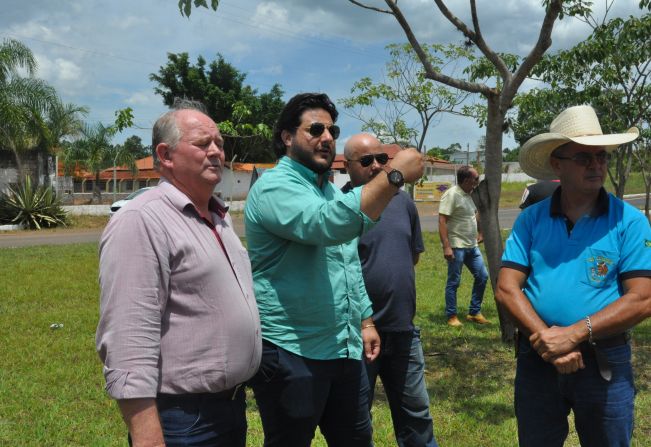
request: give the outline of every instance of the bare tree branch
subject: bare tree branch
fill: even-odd
[[[472,93],[479,93],[486,96],[498,95],[497,91],[484,84],[469,82],[447,76],[434,69],[428,58],[426,53],[415,36],[409,24],[398,6],[396,0],[385,0],[396,19],[404,31],[412,47],[418,56],[424,67],[427,78],[442,83],[451,87],[463,90]]]
[[[509,84],[505,84],[502,99],[501,107],[505,110],[509,108],[513,99],[519,88],[535,65],[539,62],[546,51],[552,44],[551,35],[553,26],[561,10],[563,0],[551,0],[543,20],[538,39],[535,45],[518,68]]]
[[[475,0],[471,0],[472,19],[475,29],[474,31],[470,30],[467,25],[452,13],[443,2],[443,0],[434,0],[437,6],[443,15],[460,31],[477,46],[484,55],[496,68],[505,82],[509,81],[512,75],[504,62],[487,44],[481,36],[477,14]]]
[[[387,10],[371,6],[366,5],[356,0],[348,0],[349,2],[362,8],[372,10],[378,12],[392,15],[393,13],[389,10]]]

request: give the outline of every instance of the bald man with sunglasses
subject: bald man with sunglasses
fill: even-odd
[[[295,447],[310,446],[317,426],[331,447],[371,446],[372,433],[368,409],[369,387],[361,359],[374,360],[379,353],[380,341],[372,319],[372,306],[365,289],[355,240],[374,225],[382,212],[403,183],[416,181],[423,173],[423,157],[416,150],[403,151],[392,162],[388,173],[379,174],[369,183],[344,195],[328,180],[340,131],[335,123],[338,115],[336,108],[326,94],[304,93],[291,98],[282,111],[274,129],[274,144],[279,163],[255,183],[248,196],[245,211],[246,234],[253,273],[254,287],[261,318],[263,345],[262,365],[251,383],[260,412],[265,437],[264,446]]]
[[[424,250],[418,211],[411,197],[404,191],[398,190],[385,210],[379,223],[359,239],[358,250],[367,292],[373,304],[373,320],[380,337],[382,349],[379,356],[372,362],[365,364],[370,386],[369,411],[372,405],[375,384],[379,375],[389,403],[397,446],[402,447],[433,447],[437,445],[433,432],[433,423],[429,409],[430,405],[424,374],[425,365],[419,330],[413,323],[416,310],[415,266]],[[372,135],[364,133],[351,136],[344,148],[345,164],[350,180],[341,191],[348,192],[355,188],[369,183],[385,169],[389,158],[380,141]]]

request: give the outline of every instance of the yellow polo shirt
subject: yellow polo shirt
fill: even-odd
[[[478,233],[477,228],[476,214],[477,210],[473,201],[470,195],[457,185],[443,193],[439,207],[439,214],[448,215],[447,227],[448,231],[448,239],[452,248],[472,248],[477,246],[477,237]]]

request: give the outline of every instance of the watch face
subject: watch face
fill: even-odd
[[[404,184],[404,180],[403,176],[401,172],[396,170],[392,170],[388,175],[388,179],[390,183],[396,186],[400,187]]]

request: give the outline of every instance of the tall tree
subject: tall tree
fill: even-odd
[[[46,127],[46,113],[58,100],[55,90],[42,80],[33,77],[37,67],[36,61],[30,49],[18,41],[6,38],[0,45],[0,149],[11,150],[15,156],[19,180],[26,176],[21,157],[21,153],[38,145],[43,131]],[[27,78],[20,75],[20,69],[26,70]]]
[[[136,160],[147,157],[152,155],[152,150],[150,145],[144,145],[140,136],[133,135],[125,139],[125,140],[122,144],[126,150],[132,153]]]
[[[550,89],[537,89],[517,98],[518,114],[514,129],[517,139],[524,141],[531,135],[545,131],[554,116],[569,105],[589,103],[597,110],[603,130],[607,133],[618,132],[633,126],[648,128],[651,122],[651,46],[648,41],[651,34],[651,13],[639,17],[615,18],[600,24],[589,16],[594,31],[587,39],[570,49],[545,56],[533,73],[549,85]],[[624,194],[626,182],[631,169],[635,144],[628,144],[618,149],[608,171],[610,179],[615,188],[616,195],[621,198]]]
[[[81,137],[66,146],[63,152],[63,159],[64,165],[69,172],[79,167],[95,175],[93,193],[93,200],[97,199],[97,203],[101,203],[100,175],[101,171],[111,166],[120,165],[125,165],[135,171],[135,158],[133,153],[119,145],[113,146],[111,142],[118,129],[115,125],[106,126],[100,122],[93,125],[85,124],[82,129]]]
[[[409,44],[393,44],[386,47],[392,59],[385,66],[385,79],[381,82],[375,82],[368,76],[356,82],[351,89],[352,96],[343,99],[342,103],[352,116],[363,122],[363,130],[374,132],[383,143],[405,144],[416,147],[420,152],[425,152],[425,141],[429,128],[440,120],[442,113],[460,114],[459,108],[469,94],[456,89],[451,89],[426,78],[421,62]],[[440,67],[463,58],[473,60],[472,52],[461,46],[453,45],[427,45],[423,47],[432,66]]]
[[[60,98],[59,98],[48,108],[45,120],[45,126],[40,146],[49,152],[59,152],[65,139],[74,138],[80,135],[84,124],[83,118],[88,114],[89,110],[86,106],[79,106],[75,104],[62,102]]]
[[[423,66],[426,78],[466,92],[480,94],[486,100],[486,162],[485,179],[481,182],[474,195],[483,220],[484,238],[492,286],[495,289],[502,251],[502,242],[498,216],[499,200],[501,189],[502,153],[502,140],[507,112],[512,106],[513,99],[532,69],[540,60],[551,44],[551,35],[554,23],[563,14],[579,15],[588,13],[591,2],[587,0],[543,0],[544,14],[536,42],[525,57],[512,63],[501,54],[494,51],[485,39],[480,26],[476,0],[470,0],[471,25],[469,26],[448,8],[443,0],[433,0],[437,9],[453,27],[462,33],[468,45],[476,47],[491,68],[491,73],[481,79],[477,78],[468,80],[446,75],[432,65],[424,48],[398,4],[398,0],[384,0],[388,9],[368,5],[359,0],[348,0],[348,2],[366,9],[393,16],[400,26]],[[190,15],[192,5],[217,9],[220,0],[179,0],[178,4],[182,14]],[[500,323],[503,340],[512,340],[515,327],[507,315],[499,308]]]
[[[196,65],[190,64],[188,53],[168,54],[167,64],[159,69],[158,73],[151,74],[150,79],[158,84],[154,91],[161,96],[166,105],[173,106],[175,98],[184,98],[200,101],[206,106],[208,114],[219,125],[225,140],[226,159],[231,161],[236,154],[240,161],[248,160],[255,161],[272,161],[274,157],[271,142],[271,129],[284,104],[282,99],[283,91],[277,83],[268,92],[260,94],[253,88],[244,84],[247,76],[225,60],[219,53],[217,59],[208,64],[202,56],[198,56]]]

